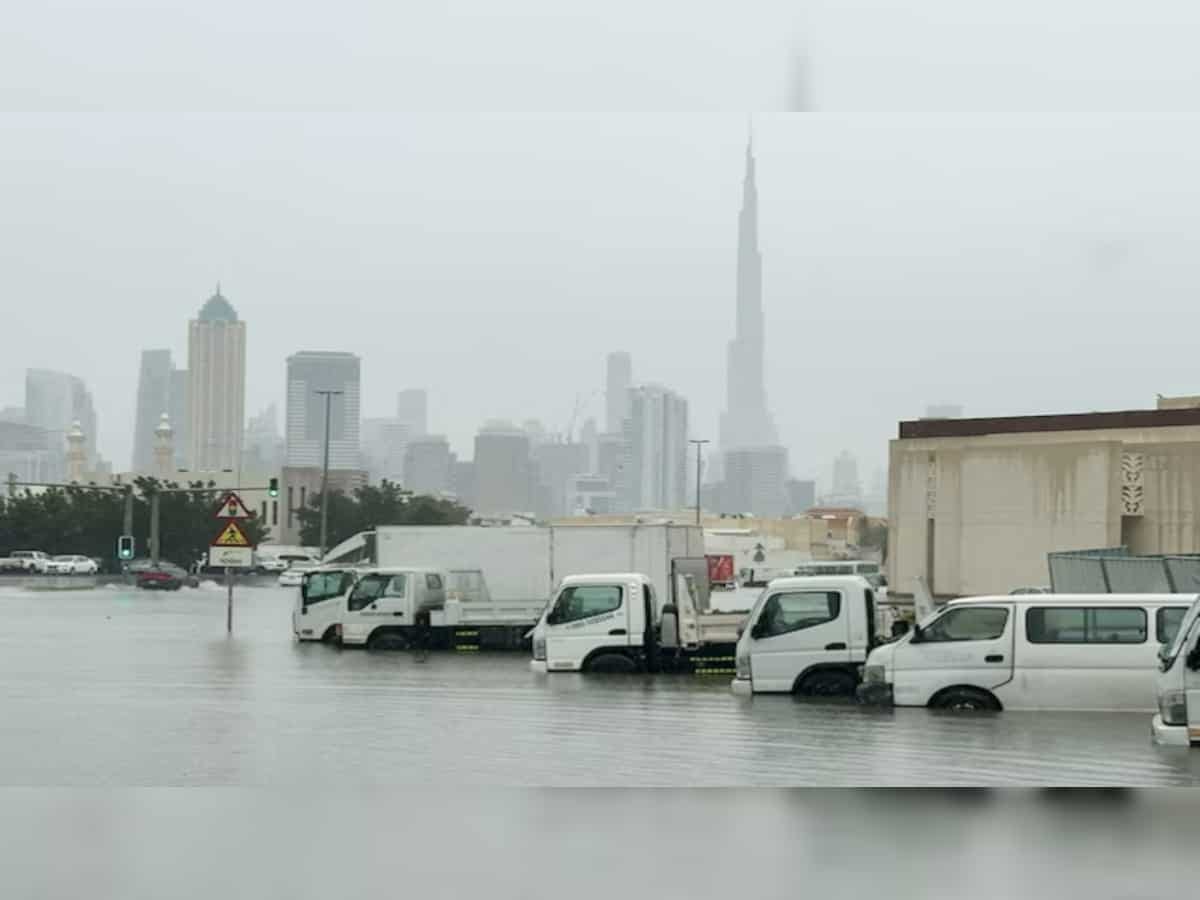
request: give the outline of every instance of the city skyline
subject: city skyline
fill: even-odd
[[[0,360],[0,406],[20,405],[26,368],[67,368],[87,382],[99,413],[97,447],[119,470],[129,467],[136,410],[137,354],[146,347],[167,347],[183,365],[182,323],[219,277],[249,326],[246,409],[285,402],[281,363],[296,348],[328,345],[363,358],[363,417],[393,416],[396,389],[426,384],[437,430],[465,457],[481,420],[534,416],[563,431],[578,397],[604,386],[600,362],[614,348],[632,353],[641,379],[669,384],[690,400],[694,436],[718,441],[736,255],[730,228],[741,202],[745,117],[413,117],[258,122],[223,119],[56,119],[43,129],[6,130],[4,183],[12,216],[39,224],[12,236],[9,280],[30,334]],[[809,477],[846,446],[868,472],[882,464],[897,421],[919,415],[929,401],[962,402],[974,416],[1137,407],[1155,393],[1188,393],[1195,387],[1167,362],[1184,350],[1174,329],[1154,355],[1133,347],[1113,321],[1096,322],[1087,346],[1124,348],[1120,379],[1102,365],[1104,353],[1084,354],[1077,379],[1052,377],[1061,352],[1052,338],[1095,308],[1121,308],[1135,298],[1147,315],[1175,317],[1187,308],[1200,274],[1182,248],[1197,225],[1182,160],[1200,147],[1200,136],[1178,122],[1156,120],[1133,131],[1118,121],[1012,120],[971,129],[925,118],[874,126],[868,119],[756,116],[754,150],[768,322],[765,388],[795,476]],[[64,330],[98,336],[102,351],[66,361]],[[301,184],[312,216],[285,215]],[[352,242],[332,239],[337,221],[356,223]],[[1006,347],[1021,346],[1026,364],[1013,373]],[[595,399],[578,416],[605,420],[602,403]],[[126,247],[154,247],[132,266]],[[177,447],[187,445],[181,420],[173,416]],[[987,327],[964,311],[987,309]]]

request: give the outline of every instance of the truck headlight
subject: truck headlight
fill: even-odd
[[[863,670],[863,680],[864,684],[883,684],[886,680],[886,668],[882,665],[866,665]]]
[[[739,653],[736,657],[735,663],[736,669],[736,678],[742,680],[752,680],[751,660],[750,655],[747,651],[746,653]]]
[[[534,637],[532,644],[533,658],[536,661],[546,661],[546,638],[543,636]]]
[[[1164,725],[1186,725],[1188,720],[1187,700],[1185,690],[1173,690],[1162,693],[1158,696],[1159,709]]]

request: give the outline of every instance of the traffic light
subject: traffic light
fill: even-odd
[[[118,540],[118,558],[122,560],[131,560],[134,556],[134,538],[130,535],[121,535]]]
[[[279,495],[279,479],[274,477],[269,479],[268,490],[268,495],[273,498],[277,498]]]

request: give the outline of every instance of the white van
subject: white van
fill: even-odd
[[[1154,706],[1154,673],[1160,643],[1173,634],[1197,595],[1036,595],[982,597],[951,601],[894,642],[873,650],[867,660],[859,695],[865,701],[961,710],[1146,710]]]
[[[1152,735],[1156,743],[1184,747],[1200,743],[1200,599],[1187,612],[1169,641],[1163,644],[1159,653],[1159,673],[1157,679],[1157,696],[1158,712],[1152,720]]]
[[[859,671],[875,641],[874,591],[864,577],[852,575],[834,575],[822,577],[788,577],[773,579],[755,602],[736,648],[736,676],[730,687],[736,695],[769,692],[791,692],[814,696],[852,695],[859,680]]]

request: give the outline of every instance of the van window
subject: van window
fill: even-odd
[[[614,585],[582,585],[565,588],[559,596],[547,619],[549,624],[562,624],[585,619],[617,610],[621,605],[622,589]]]
[[[1177,607],[1160,607],[1156,613],[1156,639],[1161,644],[1173,642],[1180,626],[1187,612],[1187,607],[1179,606]]]
[[[836,591],[794,591],[774,594],[767,600],[760,617],[761,628],[759,632],[762,637],[770,637],[820,625],[837,619],[840,613],[841,595]]]
[[[1034,607],[1026,611],[1026,634],[1030,643],[1066,643],[1129,644],[1145,643],[1147,637],[1147,616],[1144,609],[1133,607]]]
[[[1008,610],[1000,607],[972,607],[952,608],[921,631],[921,642],[981,641],[999,639],[1005,632],[1008,616]]]

